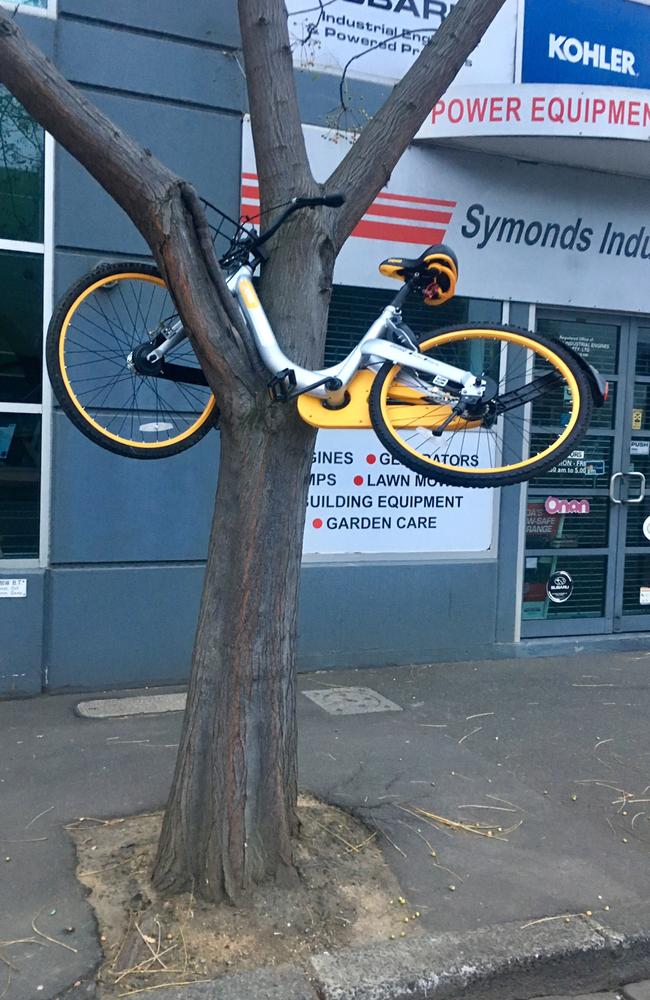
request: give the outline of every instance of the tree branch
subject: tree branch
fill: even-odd
[[[43,127],[86,168],[127,213],[150,243],[151,210],[163,203],[179,179],[153,156],[149,150],[142,148],[72,87],[39,49],[27,40],[11,17],[0,9],[0,80]]]
[[[155,158],[70,85],[43,53],[26,39],[15,22],[0,9],[0,81],[18,99],[32,117],[75,157],[115,200],[139,229],[166,278],[180,313],[210,383],[219,382],[220,405],[224,409],[226,393],[255,395],[263,386],[258,359],[251,366],[252,350],[249,334],[227,288],[214,253],[203,208],[191,187]],[[203,311],[196,306],[200,300]]]
[[[285,0],[238,0],[239,15],[252,129],[260,187],[261,205],[263,213],[297,195],[313,195],[319,192],[310,169],[302,130],[294,76]]]
[[[460,0],[379,111],[363,129],[359,137],[327,182],[328,189],[346,193],[346,203],[335,215],[335,247],[339,250],[380,190],[387,183],[392,171],[436,102],[448,88],[506,0]]]

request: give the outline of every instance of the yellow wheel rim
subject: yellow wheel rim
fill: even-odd
[[[66,340],[73,316],[84,301],[98,289],[104,286],[125,280],[138,280],[165,287],[165,283],[160,277],[139,272],[130,271],[105,276],[88,286],[71,305],[67,312],[62,325],[58,348],[59,368],[69,398],[84,420],[103,436],[123,446],[148,450],[167,449],[187,439],[194,434],[210,419],[216,403],[214,395],[210,396],[205,407],[198,416],[195,422],[178,435],[157,442],[144,442],[115,434],[104,427],[93,418],[81,403],[76,394],[69,379],[65,358]]]
[[[496,331],[485,329],[451,331],[429,339],[420,345],[422,353],[434,345],[439,346],[460,340],[473,339],[493,340],[510,343],[528,349],[543,357],[558,371],[563,375],[566,385],[570,388],[572,403],[570,416],[562,434],[548,447],[533,456],[507,465],[474,468],[453,466],[428,457],[410,446],[396,431],[392,424],[389,413],[390,391],[394,378],[403,366],[397,365],[393,366],[383,383],[380,395],[380,407],[386,428],[398,445],[419,460],[436,468],[469,476],[504,473],[523,469],[542,460],[560,448],[568,438],[577,422],[581,404],[579,387],[573,374],[567,364],[549,348],[521,334],[506,330]],[[471,422],[466,422],[467,430],[471,431]]]

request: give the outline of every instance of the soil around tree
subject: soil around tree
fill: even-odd
[[[348,814],[306,795],[299,798],[300,833],[294,844],[298,882],[289,890],[269,884],[260,886],[245,904],[238,906],[205,904],[192,893],[166,898],[152,889],[150,877],[163,815],[158,813],[113,820],[81,819],[69,827],[77,849],[79,880],[86,886],[96,914],[104,960],[98,973],[98,998],[108,1000],[168,984],[188,983],[216,978],[227,973],[289,962],[306,968],[311,953],[419,933],[417,917],[407,903],[376,842],[376,835]]]

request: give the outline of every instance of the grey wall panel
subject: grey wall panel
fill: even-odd
[[[16,16],[19,27],[29,40],[43,51],[48,58],[53,59],[55,43],[56,21],[50,18],[31,15],[18,12]]]
[[[234,54],[230,52],[127,31],[121,31],[91,23],[64,20],[59,25],[57,49],[57,64],[62,73],[72,82],[160,97],[179,102],[190,102],[232,111],[240,111],[244,106],[244,79]]]
[[[496,561],[487,562],[379,564],[326,566],[322,565],[303,566],[299,619],[299,664],[302,669],[314,669],[418,663],[488,657],[494,641],[496,582]]]
[[[54,259],[53,299],[55,306],[58,301],[77,280],[84,276],[100,263],[117,262],[124,260],[146,263],[150,265],[154,263],[151,257],[131,255],[105,254],[99,253],[91,254],[79,252],[73,252],[56,251]]]
[[[115,455],[88,441],[58,409],[53,420],[53,469],[51,523],[51,564],[64,563],[150,562],[203,560],[206,556],[212,508],[214,500],[219,449],[219,434],[212,430],[194,447],[174,457],[151,461],[140,461]]]
[[[332,128],[356,130],[365,124],[368,116],[373,116],[391,93],[392,88],[353,79],[346,79],[346,104],[350,110],[344,111],[341,104],[339,91],[340,79],[338,75],[301,71],[295,74],[302,121],[307,124],[317,124]]]
[[[188,674],[203,577],[203,567],[131,567],[124,568],[104,568],[92,570],[57,569],[50,571],[46,657],[50,691],[64,688],[91,689],[182,682]]]
[[[229,214],[239,215],[239,183],[241,152],[241,121],[234,116],[100,93],[93,93],[89,96],[108,116],[147,147],[171,169],[194,184],[199,192]],[[58,245],[125,254],[147,254],[146,245],[128,218],[80,165],[61,148],[57,148],[55,183],[55,240]]]
[[[495,563],[463,564],[304,567],[299,625],[298,663],[301,670],[344,667],[378,666],[491,657],[494,653]],[[203,574],[202,566],[52,568],[50,574],[46,660],[51,691],[67,687],[91,689],[182,682],[187,679]]]
[[[239,45],[239,35],[236,0],[194,0],[190,3],[182,4],[175,0],[113,0],[109,3],[98,4],[98,0],[59,0],[59,15],[71,15],[139,28],[144,31],[149,31],[188,38],[210,44],[234,46]]]
[[[19,569],[13,572],[5,568],[0,571],[0,578],[27,578],[27,596],[23,598],[4,598],[0,600],[0,697],[36,694],[42,690],[42,648],[44,601],[44,572]]]

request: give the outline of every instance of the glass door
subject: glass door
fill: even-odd
[[[610,482],[615,473],[629,471],[625,461],[623,434],[627,400],[631,322],[625,318],[543,312],[538,315],[538,331],[563,339],[607,377],[611,389],[605,407],[595,411],[591,428],[579,447],[553,469],[529,482],[527,504],[524,584],[521,637],[607,633],[613,631],[616,612],[616,588],[622,520],[627,503],[610,500]],[[533,404],[531,416],[533,437],[537,427],[562,425],[569,417],[562,400],[552,409]],[[618,491],[615,500],[627,500],[628,478],[614,480]],[[650,404],[650,344],[648,340],[648,400]],[[649,540],[647,567],[650,586],[650,544]],[[649,410],[647,438],[650,446],[650,414]]]
[[[629,371],[624,420],[622,431],[622,454],[619,473],[611,484],[611,504],[616,508],[620,526],[615,578],[614,631],[647,630],[650,626],[650,499],[648,495],[650,488],[650,326],[647,321],[632,322],[629,349]]]

